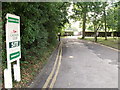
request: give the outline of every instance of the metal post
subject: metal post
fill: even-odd
[[[8,62],[7,65],[7,69],[4,70],[4,82],[5,88],[12,88],[13,87],[12,82],[12,74],[11,70],[12,72],[11,67],[11,62]]]
[[[60,39],[61,33],[58,33],[58,39],[60,42]]]
[[[18,75],[17,80],[18,82],[21,81],[21,77],[20,70],[20,59],[18,59],[17,62],[17,68],[18,72],[17,70]]]

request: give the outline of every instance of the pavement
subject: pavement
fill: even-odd
[[[98,44],[87,41],[81,40],[79,40],[75,37],[70,37],[66,38],[63,38],[62,41],[63,42],[62,49],[62,57],[59,71],[55,82],[53,88],[118,88],[118,69],[119,71],[118,62],[118,51],[102,46]],[[36,79],[36,81],[34,81],[32,87],[35,88],[42,88],[46,80],[50,73],[50,72],[55,60],[51,60],[43,69],[41,73]],[[46,75],[45,72],[49,72]],[[48,71],[47,70],[48,68]]]

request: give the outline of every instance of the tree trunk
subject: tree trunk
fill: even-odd
[[[85,37],[85,33],[86,25],[86,11],[84,11],[83,16],[83,26],[82,30],[83,28],[82,33],[82,39],[86,38]]]
[[[104,17],[105,29],[105,40],[107,40],[107,32],[106,21],[106,17],[105,6],[104,7]]]
[[[94,25],[94,33],[95,37],[94,35],[95,42],[97,42],[97,31],[95,23]]]
[[[112,36],[114,39],[114,32],[112,28]]]
[[[95,36],[95,42],[97,42],[97,36]]]

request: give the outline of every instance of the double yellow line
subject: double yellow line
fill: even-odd
[[[54,84],[55,84],[58,73],[60,68],[62,55],[62,42],[61,42],[58,48],[58,50],[55,62],[51,72],[46,81],[42,88],[53,88]],[[51,81],[51,82],[50,83],[50,81]]]

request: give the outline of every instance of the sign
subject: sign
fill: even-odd
[[[14,80],[18,81],[18,83],[21,79],[20,70],[20,60],[19,60],[21,57],[20,41],[20,17],[15,15],[11,14],[8,13],[6,16],[7,21],[6,26],[6,42],[7,58],[7,69],[4,70],[4,82],[5,88],[11,88],[13,87],[12,82],[13,81],[12,78],[12,70],[11,66],[12,67],[11,63],[14,61],[18,62],[16,63],[18,64],[14,64],[13,69],[14,67]]]
[[[7,52],[7,58],[12,62],[16,60],[21,58],[20,42],[20,17],[12,14],[7,14],[6,16],[7,20],[6,27],[6,38]]]

